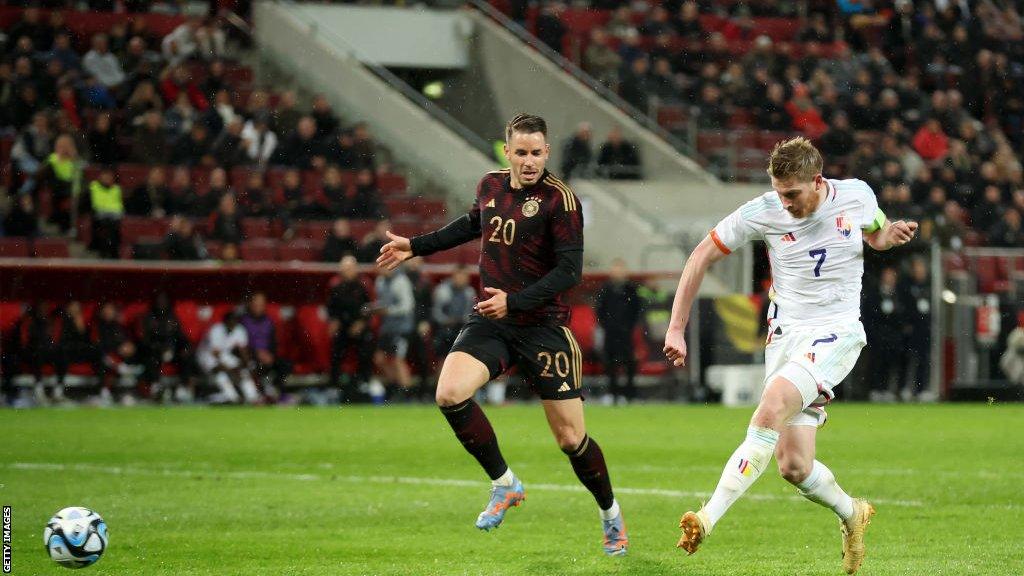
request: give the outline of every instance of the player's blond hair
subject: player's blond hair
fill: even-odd
[[[770,156],[767,172],[772,177],[780,181],[787,181],[794,179],[804,182],[809,181],[822,172],[823,166],[823,160],[821,154],[807,138],[801,137],[795,137],[790,139],[781,141],[776,144]]]

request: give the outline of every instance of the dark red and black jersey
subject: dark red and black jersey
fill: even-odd
[[[469,214],[473,227],[479,226],[481,242],[480,277],[482,287],[498,288],[510,294],[516,293],[538,281],[556,266],[557,254],[562,251],[584,249],[583,218],[579,200],[567,185],[546,170],[537,184],[518,190],[512,188],[508,169],[487,173],[479,183],[475,200]],[[536,324],[563,325],[568,322],[569,308],[564,302],[564,292],[531,310],[510,310],[506,321],[515,324]]]

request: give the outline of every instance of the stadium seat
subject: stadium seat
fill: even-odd
[[[0,238],[0,258],[27,258],[31,256],[31,249],[29,241],[24,238],[13,238]]]
[[[251,261],[277,261],[277,241],[270,239],[253,239],[243,241],[240,246],[240,255],[242,260]]]
[[[292,261],[313,262],[318,261],[324,243],[306,239],[297,239],[283,244],[278,247],[278,256],[280,261]]]
[[[244,218],[242,222],[243,233],[245,238],[252,239],[271,238],[273,235],[272,224],[268,219],[262,218]]]
[[[69,246],[67,240],[60,238],[43,238],[37,239],[33,242],[34,251],[34,255],[39,258],[69,258]]]

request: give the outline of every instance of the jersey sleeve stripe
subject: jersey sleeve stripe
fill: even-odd
[[[574,194],[568,186],[553,176],[549,175],[545,182],[555,187],[561,191],[566,212],[567,211],[575,211],[577,207],[576,199]]]
[[[732,251],[723,243],[718,235],[716,230],[712,229],[709,234],[709,236],[717,247],[725,254],[727,255],[731,254]]]

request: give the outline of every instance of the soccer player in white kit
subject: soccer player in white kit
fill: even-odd
[[[679,524],[683,532],[678,545],[692,555],[730,506],[755,482],[775,455],[780,473],[808,499],[834,511],[839,518],[843,541],[843,567],[849,575],[855,573],[864,559],[864,531],[875,511],[866,500],[851,498],[837,483],[832,471],[815,459],[815,431],[826,419],[824,407],[834,396],[833,390],[852,369],[866,340],[860,317],[861,278],[863,273],[863,241],[878,251],[905,244],[913,238],[918,225],[911,221],[888,221],[879,208],[873,190],[860,179],[832,180],[822,177],[823,158],[809,140],[799,137],[778,143],[770,156],[768,171],[773,190],[746,203],[719,223],[690,255],[680,279],[663,350],[676,367],[684,364],[687,352],[684,331],[690,310],[707,267],[753,239],[762,239],[767,243],[773,278],[768,314],[769,332],[766,354],[765,388],[742,443],[730,457],[712,497],[698,512],[686,512]]]

